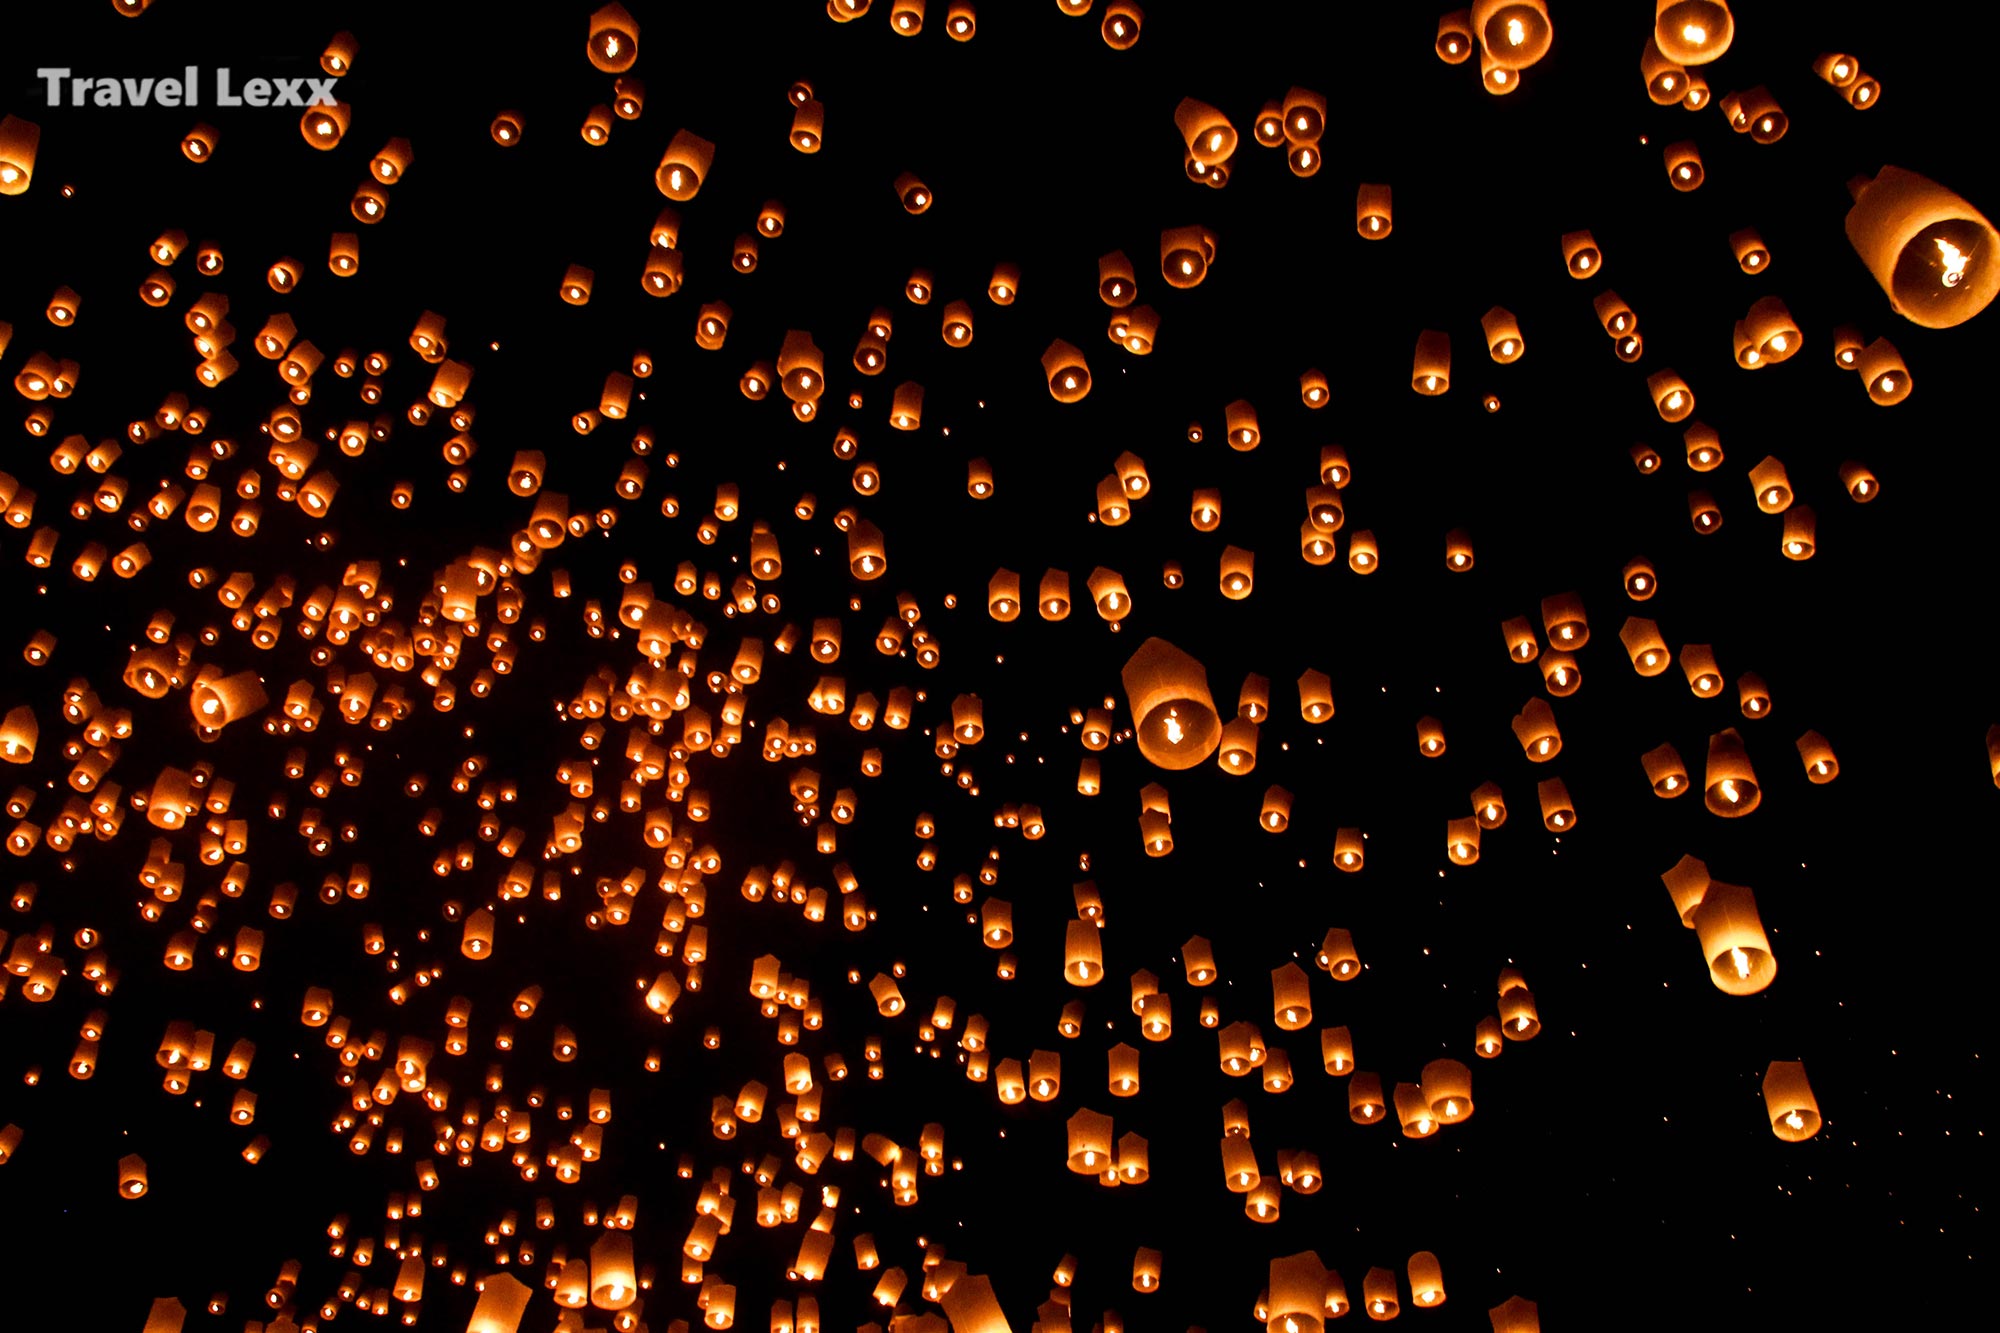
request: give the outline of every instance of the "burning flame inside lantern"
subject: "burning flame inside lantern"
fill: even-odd
[[[1936,238],[1935,243],[1939,251],[1942,266],[1941,279],[1943,286],[1954,287],[1961,282],[1970,256],[1942,238]]]

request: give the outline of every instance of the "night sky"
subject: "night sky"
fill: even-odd
[[[1644,0],[1494,6],[1553,39],[1497,96],[1424,5],[946,0],[590,5],[201,5],[99,0],[9,14],[0,41],[0,1250],[20,1326],[141,1330],[156,1298],[177,1298],[189,1329],[460,1328],[503,1272],[534,1289],[518,1328],[996,1333],[964,1303],[987,1280],[1013,1333],[1250,1328],[1283,1264],[1311,1251],[1360,1319],[1384,1278],[1403,1318],[1438,1329],[1530,1328],[1486,1313],[1512,1296],[1552,1328],[1939,1326],[1985,1289],[1982,1018],[1999,809],[1991,594],[1993,314],[1928,328],[1896,309],[1849,223],[1885,167],[1928,178],[1952,201],[1904,258],[1930,301],[1991,299],[2000,204],[1979,17],[1972,10],[1745,2],[1698,107],[1648,97],[1653,13]],[[1168,695],[1221,749],[1156,764],[1136,714],[1153,642],[1178,650]],[[1207,269],[1187,287],[1162,233],[1207,229]],[[223,80],[339,107],[220,105]],[[1773,1061],[1803,1063],[1811,1104],[1766,1098]],[[631,1291],[569,1309],[631,1244]],[[1091,1166],[1072,1167],[1079,1112],[1110,1117]],[[1305,105],[1319,134],[1266,147],[1257,135]],[[1239,141],[1220,169],[1193,169],[1218,115]],[[158,83],[194,67],[200,102],[158,105]],[[1059,1058],[1059,1085],[1003,1101],[1015,1060],[1031,1083]],[[1309,1014],[1274,1000],[1295,964]],[[1386,236],[1356,204],[1390,189]]]

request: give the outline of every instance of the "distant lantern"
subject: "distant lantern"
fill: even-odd
[[[823,129],[824,113],[822,104],[810,96],[796,105],[789,134],[790,143],[799,152],[809,154],[818,152],[823,142]]]
[[[1433,1309],[1444,1304],[1444,1267],[1438,1263],[1438,1257],[1425,1248],[1410,1256],[1410,1299],[1420,1309]],[[1424,1075],[1424,1089],[1430,1089],[1430,1074]]]
[[[1678,660],[1694,694],[1701,698],[1712,698],[1719,694],[1723,685],[1723,678],[1711,645],[1689,643],[1684,644]]]
[[[1234,152],[1238,141],[1237,131],[1217,108],[1193,98],[1185,98],[1175,107],[1174,118],[1188,151],[1198,163],[1211,167],[1226,161]]]
[[[1860,375],[1869,397],[1877,405],[1895,405],[1907,398],[1913,386],[1911,377],[1894,345],[1885,338],[1878,338],[1858,352],[1853,367]],[[2000,284],[2000,277],[1995,277],[1996,284]]]
[[[1507,809],[1503,794],[1497,784],[1488,782],[1473,790],[1470,798],[1474,813],[1480,827],[1489,830],[1501,827],[1506,821]]]
[[[1212,948],[1208,940],[1199,936],[1190,938],[1182,947],[1181,952],[1187,979],[1190,985],[1200,987],[1208,986],[1216,980],[1217,974]]]
[[[512,110],[503,110],[495,115],[489,126],[489,133],[495,142],[504,147],[511,147],[519,143],[523,132],[524,118],[520,112]]]
[[[1137,290],[1131,261],[1121,250],[1099,257],[1099,298],[1107,305],[1117,308],[1128,306],[1136,300]]]
[[[1424,1064],[1421,1076],[1421,1089],[1433,1115],[1441,1124],[1450,1125],[1471,1118],[1474,1107],[1471,1091],[1471,1071],[1463,1062],[1453,1059],[1437,1059]]]
[[[1693,915],[1693,923],[1715,987],[1731,995],[1750,995],[1767,988],[1777,969],[1750,888],[1711,881]]]
[[[1387,238],[1393,230],[1393,188],[1387,184],[1364,183],[1358,186],[1356,200],[1356,230],[1364,239],[1377,240]]]
[[[1261,432],[1254,406],[1246,400],[1237,400],[1226,405],[1224,410],[1225,434],[1232,449],[1241,452],[1255,450],[1261,441]]]
[[[1743,272],[1751,274],[1761,273],[1769,267],[1771,260],[1770,252],[1755,229],[1745,228],[1731,234],[1728,239],[1735,258]]]
[[[1290,791],[1274,784],[1267,789],[1259,813],[1259,826],[1269,833],[1281,833],[1289,827],[1294,796]]]
[[[1439,330],[1423,330],[1419,334],[1413,359],[1411,387],[1420,394],[1428,396],[1440,395],[1447,391],[1450,382],[1451,352],[1449,335]]]
[[[1231,600],[1242,600],[1250,596],[1254,585],[1254,553],[1234,546],[1227,546],[1224,550],[1220,559],[1219,586],[1223,596]]]
[[[1481,323],[1492,360],[1502,364],[1507,364],[1519,359],[1525,349],[1518,322],[1512,313],[1496,305],[1482,316]]]
[[[1488,1312],[1494,1333],[1541,1333],[1536,1304],[1516,1295]]]
[[[1657,42],[1649,40],[1641,51],[1640,72],[1645,81],[1649,98],[1658,106],[1672,106],[1680,103],[1687,94],[1691,78],[1684,67],[1661,49]]]
[[[1550,832],[1563,833],[1576,825],[1577,817],[1573,803],[1561,778],[1549,778],[1537,784],[1537,792],[1545,826]]]
[[[1705,178],[1705,171],[1698,147],[1691,139],[1669,144],[1664,150],[1664,163],[1671,187],[1680,192],[1689,192],[1699,188]]]
[[[1679,423],[1693,413],[1695,402],[1694,396],[1684,379],[1671,369],[1664,369],[1648,377],[1647,388],[1661,418],[1670,423]]]
[[[209,161],[213,154],[220,133],[211,125],[204,122],[195,125],[184,137],[181,145],[184,155],[191,161],[198,163]],[[5,166],[0,163],[0,174],[4,174]],[[0,193],[8,193],[3,188]]]
[[[1325,722],[1334,715],[1335,709],[1331,681],[1327,674],[1315,669],[1310,669],[1300,675],[1298,683],[1301,715],[1305,721],[1316,724]]]
[[[1316,409],[1326,406],[1330,399],[1330,389],[1327,378],[1322,372],[1316,369],[1309,369],[1300,376],[1301,400],[1308,409]]]
[[[1755,673],[1745,673],[1738,678],[1739,707],[1747,718],[1760,718],[1769,715],[1772,706],[1768,688],[1762,678]]]
[[[1355,1123],[1367,1125],[1385,1122],[1386,1107],[1378,1074],[1366,1071],[1356,1071],[1350,1077],[1348,1091],[1350,1117]]]
[[[1120,622],[1129,614],[1132,603],[1131,596],[1121,575],[1114,571],[1099,566],[1086,578],[1086,588],[1100,617],[1109,622]]]
[[[1080,1108],[1067,1121],[1068,1164],[1071,1171],[1079,1174],[1095,1176],[1103,1173],[1112,1160],[1112,1120],[1110,1116]]]
[[[1021,609],[1020,576],[1013,571],[1003,569],[997,571],[989,581],[988,596],[989,613],[995,621],[1010,622],[1018,618]]]
[[[1734,728],[1727,728],[1710,737],[1704,785],[1705,804],[1711,812],[1727,818],[1739,817],[1755,810],[1761,800],[1761,793],[1741,738]]]
[[[1818,731],[1808,730],[1798,739],[1797,744],[1809,781],[1815,784],[1822,784],[1833,781],[1839,771],[1839,764],[1830,745]]]
[[[1851,460],[1840,464],[1839,475],[1842,486],[1856,503],[1868,503],[1875,499],[1880,489],[1879,482],[1871,470],[1861,463]]]
[[[675,133],[655,171],[655,183],[661,194],[678,202],[689,200],[698,192],[712,165],[715,148],[713,143],[682,129]]]
[[[1355,979],[1361,974],[1362,966],[1352,940],[1351,932],[1345,928],[1333,927],[1326,932],[1320,949],[1315,956],[1316,965],[1327,972],[1336,980],[1345,982]]]
[[[1104,968],[1102,960],[1102,932],[1094,921],[1077,919],[1069,922],[1066,929],[1064,975],[1072,985],[1089,986],[1098,984],[1103,978]]]
[[[1194,767],[1214,752],[1221,739],[1221,726],[1201,662],[1163,639],[1152,638],[1145,641],[1120,671],[1141,754],[1156,766],[1175,771]]]
[[[1051,343],[1042,356],[1042,366],[1050,393],[1059,403],[1072,404],[1080,401],[1089,393],[1091,385],[1090,371],[1080,350],[1063,340],[1057,339]]]
[[[331,104],[310,107],[301,117],[300,128],[302,136],[309,145],[318,150],[329,151],[338,146],[349,125],[352,107],[342,101]],[[4,174],[4,166],[0,166],[0,174]]]
[[[1216,236],[1206,227],[1191,226],[1164,230],[1161,236],[1161,266],[1163,279],[1172,287],[1185,290],[1200,285],[1214,261],[1216,252]]]
[[[1358,828],[1340,828],[1336,832],[1334,843],[1333,860],[1336,867],[1344,872],[1357,873],[1363,869],[1365,864],[1365,847],[1364,836]]]
[[[1510,1040],[1529,1040],[1539,1033],[1541,1026],[1533,996],[1521,975],[1512,968],[1506,968],[1500,973],[1498,985],[1499,997],[1499,1016],[1505,1037]]]
[[[1670,743],[1664,743],[1641,755],[1642,766],[1656,796],[1669,799],[1682,795],[1691,787],[1685,767],[1676,748]]]
[[[1786,1142],[1799,1142],[1813,1137],[1821,1128],[1821,1118],[1816,1098],[1807,1080],[1803,1063],[1798,1061],[1771,1061],[1762,1081],[1762,1091],[1773,1134]]]
[[[117,1174],[118,1192],[123,1198],[136,1199],[145,1195],[148,1188],[147,1164],[141,1156],[135,1153],[120,1158],[117,1163]]]
[[[1131,49],[1139,39],[1143,31],[1144,12],[1134,0],[1110,0],[1100,26],[1100,35],[1107,46],[1120,51]]]
[[[915,173],[904,171],[893,181],[893,187],[905,211],[914,215],[926,212],[934,201],[934,193]]]
[[[1566,268],[1572,277],[1580,279],[1594,277],[1601,270],[1603,261],[1596,243],[1588,230],[1563,234],[1560,239],[1560,249]]]
[[[1481,827],[1478,819],[1472,815],[1447,820],[1446,847],[1448,859],[1455,865],[1472,865],[1478,860]]]

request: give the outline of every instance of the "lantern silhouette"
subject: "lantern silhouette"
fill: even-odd
[[[1803,1063],[1798,1061],[1771,1061],[1762,1081],[1762,1093],[1773,1133],[1783,1141],[1800,1142],[1815,1136],[1822,1124],[1818,1104],[1807,1079]]]
[[[1755,994],[1769,985],[1777,968],[1750,888],[1711,881],[1693,915],[1693,924],[1714,985],[1731,996]]]

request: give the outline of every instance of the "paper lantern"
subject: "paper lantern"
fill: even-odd
[[[1425,1064],[1421,1076],[1421,1091],[1438,1123],[1446,1125],[1454,1124],[1470,1118],[1474,1108],[1471,1092],[1471,1070],[1461,1062],[1453,1059],[1436,1059]]]
[[[1225,406],[1224,413],[1226,438],[1232,449],[1239,452],[1246,452],[1257,448],[1262,438],[1255,407],[1246,400],[1236,400]]]
[[[1328,930],[1323,939],[1322,945],[1315,957],[1316,965],[1339,981],[1351,981],[1360,975],[1362,966],[1354,947],[1350,930],[1335,927]]]
[[[1739,707],[1746,717],[1759,718],[1770,714],[1771,702],[1768,689],[1761,677],[1754,673],[1744,673],[1738,680]]]
[[[1693,691],[1700,698],[1713,698],[1722,690],[1723,680],[1710,644],[1685,644],[1678,659]]]
[[[1797,744],[1809,781],[1817,785],[1833,781],[1839,774],[1839,764],[1830,745],[1818,731],[1808,730],[1798,739]]]
[[[1120,671],[1129,709],[1135,721],[1135,738],[1142,755],[1156,766],[1175,771],[1193,767],[1214,752],[1221,740],[1221,725],[1206,680],[1205,669],[1199,661],[1163,639],[1151,638],[1144,642]]]
[[[1472,865],[1478,860],[1481,826],[1479,821],[1474,815],[1447,820],[1446,847],[1448,858],[1454,865]]]
[[[1671,423],[1676,423],[1686,419],[1694,410],[1694,396],[1684,380],[1670,368],[1655,373],[1647,378],[1647,388],[1661,418]]]
[[[1359,829],[1351,828],[1337,829],[1334,843],[1333,862],[1338,869],[1350,873],[1357,873],[1363,869],[1365,862],[1364,839]]]
[[[678,203],[694,198],[712,165],[715,148],[713,143],[682,129],[675,133],[654,173],[655,183],[661,194]]]
[[[1069,1169],[1074,1173],[1086,1175],[1099,1175],[1111,1160],[1112,1117],[1081,1108],[1069,1118],[1067,1125]]]
[[[1705,805],[1713,813],[1726,818],[1740,817],[1755,810],[1761,800],[1761,793],[1740,736],[1732,727],[1711,736],[1704,782]]]
[[[1668,742],[1641,755],[1642,766],[1656,796],[1663,798],[1673,798],[1684,794],[1690,787],[1685,767],[1676,748]]]
[[[1072,920],[1066,924],[1064,975],[1071,985],[1092,986],[1098,984],[1104,977],[1102,957],[1102,933],[1097,925],[1089,920]]]
[[[1706,63],[1719,57],[1728,50],[1733,38],[1733,18],[1726,0],[1656,0],[1655,43],[1674,60],[1691,65]]]
[[[117,1163],[118,1192],[122,1198],[136,1199],[145,1195],[148,1189],[147,1164],[139,1154],[129,1154],[120,1158]]]
[[[503,110],[495,115],[489,126],[489,133],[496,143],[504,147],[510,147],[519,143],[523,132],[524,118],[520,112],[511,110]]]
[[[1349,552],[1349,565],[1354,572],[1364,575],[1372,573],[1380,567],[1379,552],[1374,536],[1369,529],[1355,530],[1350,539]]]
[[[1254,588],[1254,553],[1234,546],[1226,546],[1221,556],[1219,574],[1219,588],[1224,597],[1231,600],[1243,600],[1249,597]]]
[[[1484,49],[1504,68],[1518,70],[1533,65],[1547,53],[1553,34],[1544,0],[1475,0],[1470,12],[1470,22]]]
[[[1052,1100],[1060,1093],[1060,1056],[1054,1052],[1037,1050],[1031,1052],[1027,1075],[1029,1096],[1034,1100],[1044,1102]]]
[[[789,141],[798,152],[810,154],[818,152],[823,142],[823,130],[824,110],[820,102],[809,97],[795,105],[792,123],[789,132]]]
[[[1519,359],[1525,349],[1518,322],[1512,313],[1496,305],[1482,316],[1481,324],[1492,359],[1500,364],[1507,364]]]
[[[1668,889],[1675,909],[1685,928],[1693,929],[1695,914],[1712,883],[1705,862],[1685,854],[1675,865],[1661,875],[1662,881]]]
[[[1357,188],[1356,205],[1356,232],[1365,239],[1376,240],[1387,238],[1393,230],[1393,190],[1391,185],[1363,183]]]
[[[611,3],[590,15],[587,54],[592,65],[602,72],[616,74],[622,73],[631,68],[637,57],[638,24],[621,4]]]
[[[311,147],[323,151],[329,151],[338,145],[347,130],[351,117],[351,107],[342,101],[329,105],[311,107],[301,116],[300,127],[302,136]]]
[[[1412,388],[1421,395],[1436,396],[1445,393],[1449,389],[1451,356],[1449,335],[1441,331],[1428,329],[1420,332],[1414,353],[1412,371]]]
[[[1671,187],[1678,192],[1689,192],[1699,188],[1705,178],[1705,171],[1698,147],[1691,139],[1669,144],[1663,151],[1664,164]]]
[[[1649,39],[1641,52],[1640,71],[1645,81],[1649,98],[1658,106],[1671,106],[1680,103],[1687,94],[1691,79],[1685,68],[1662,50],[1656,41]]]
[[[1545,826],[1551,832],[1564,832],[1575,826],[1577,818],[1573,803],[1561,778],[1549,778],[1538,783],[1537,791]]]
[[[1537,1305],[1516,1295],[1488,1312],[1494,1333],[1540,1333]]]
[[[1080,401],[1089,393],[1091,382],[1089,369],[1080,350],[1063,340],[1057,339],[1051,343],[1042,356],[1042,366],[1050,393],[1059,403],[1072,404]]]
[[[1895,405],[1907,398],[1913,386],[1911,377],[1895,347],[1885,338],[1877,338],[1857,353],[1853,367],[1859,374],[1871,400],[1878,405]]]
[[[1265,793],[1259,815],[1259,826],[1269,833],[1281,833],[1289,827],[1293,802],[1293,793],[1282,787],[1273,784]]]
[[[1770,264],[1770,253],[1756,230],[1752,228],[1745,228],[1731,234],[1728,239],[1737,262],[1745,273],[1755,274],[1764,271]]]
[[[1458,65],[1470,58],[1475,45],[1470,10],[1459,10],[1440,16],[1433,45],[1440,59],[1450,65]]]
[[[1163,278],[1172,288],[1187,289],[1200,285],[1215,259],[1216,239],[1214,233],[1205,227],[1192,226],[1165,230],[1161,234],[1161,266]],[[1104,291],[1102,261],[1100,267],[1100,293]]]
[[[1212,167],[1224,162],[1234,153],[1238,139],[1237,132],[1224,115],[1215,107],[1192,98],[1185,98],[1175,107],[1174,118],[1189,153],[1202,165]]]
[[[1856,503],[1869,503],[1879,494],[1880,487],[1875,475],[1864,465],[1851,460],[1840,464],[1839,475],[1842,486]]]
[[[1773,1133],[1785,1142],[1801,1142],[1814,1136],[1820,1130],[1821,1118],[1817,1101],[1808,1082],[1802,1061],[1771,1061],[1762,1081],[1763,1097]]]
[[[620,1310],[632,1304],[638,1295],[637,1279],[634,1266],[632,1237],[627,1231],[605,1230],[592,1244],[590,1250],[590,1304],[597,1309]]]
[[[1729,995],[1757,994],[1771,983],[1777,968],[1750,888],[1711,881],[1693,915],[1693,924],[1714,985]]]
[[[1740,133],[1748,133],[1759,145],[1768,145],[1781,139],[1789,128],[1788,118],[1767,89],[1760,85],[1744,92],[1730,94],[1721,99],[1721,106],[1733,129]]]
[[[1412,1300],[1420,1308],[1432,1308],[1443,1304],[1446,1298],[1440,1263],[1434,1253],[1420,1250],[1411,1256],[1408,1266],[1408,1273]]]
[[[1533,995],[1519,975],[1511,969],[1505,969],[1500,976],[1499,1015],[1504,1037],[1510,1040],[1529,1040],[1539,1033],[1541,1026]]]
[[[1562,255],[1567,270],[1573,278],[1583,279],[1594,276],[1602,269],[1602,255],[1588,229],[1562,235],[1559,242]]]
[[[1210,984],[1218,977],[1210,942],[1203,937],[1195,936],[1190,938],[1182,947],[1181,951],[1188,983],[1193,986],[1202,987]]]
[[[1545,700],[1531,699],[1523,707],[1522,711],[1512,720],[1512,728],[1522,746],[1524,754],[1530,761],[1540,763],[1554,759],[1562,750],[1562,740],[1552,709]]]

